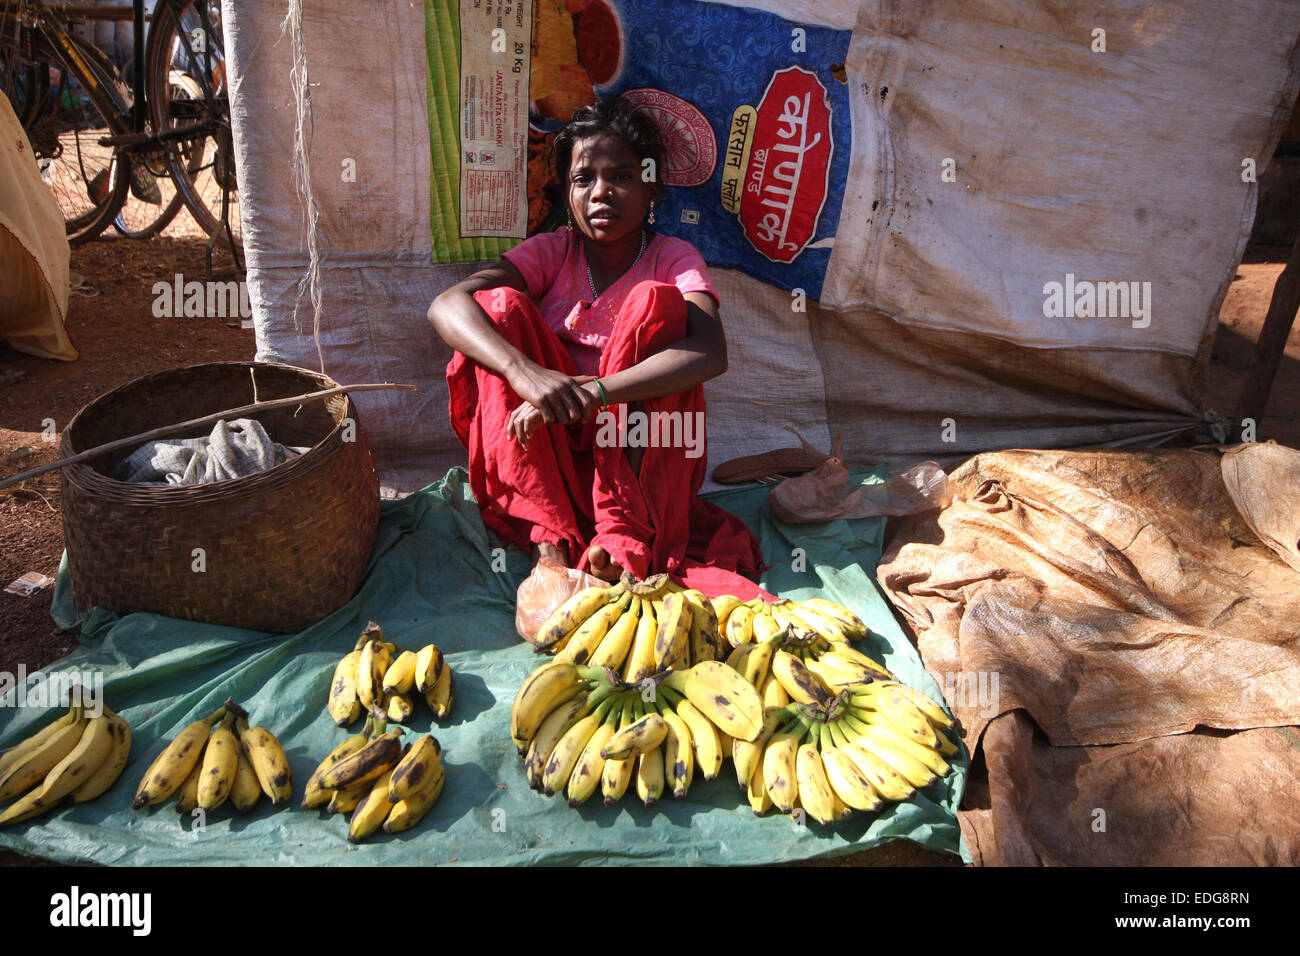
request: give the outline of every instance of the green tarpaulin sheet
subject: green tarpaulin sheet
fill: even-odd
[[[730,761],[713,783],[697,777],[686,800],[667,799],[648,810],[631,796],[606,809],[597,797],[577,810],[529,789],[508,732],[511,702],[525,676],[542,661],[514,632],[514,592],[529,570],[527,555],[507,550],[504,571],[493,571],[494,543],[484,528],[462,468],[417,494],[383,505],[374,553],[360,592],[338,611],[297,635],[276,636],[143,614],[121,617],[93,608],[78,620],[64,562],[55,591],[53,613],[61,628],[77,629],[84,646],[47,670],[101,673],[107,704],[127,717],[134,730],[133,757],[115,786],[93,803],[65,808],[0,831],[0,845],[57,861],[126,865],[335,865],[656,863],[765,864],[859,851],[900,837],[968,859],[954,815],[965,783],[965,754],[953,773],[907,803],[827,827],[777,814],[756,818],[736,784]],[[372,618],[404,650],[436,641],[454,669],[457,694],[452,715],[439,726],[420,702],[411,730],[435,733],[443,746],[447,782],[438,804],[416,828],[399,835],[378,834],[358,846],[348,843],[346,818],[296,809],[305,781],[325,754],[356,729],[337,729],[324,710],[334,665]],[[743,518],[758,533],[770,570],[762,584],[791,599],[824,594],[855,610],[880,637],[868,648],[907,683],[938,699],[942,697],[873,583],[882,544],[884,519],[863,519],[800,527],[781,525],[767,511],[765,487],[710,494],[710,499]],[[139,778],[167,741],[186,724],[214,712],[229,695],[280,738],[292,766],[296,794],[292,809],[261,804],[247,816],[222,806],[204,820],[178,817],[174,799],[139,813],[128,808]],[[55,710],[0,707],[0,747],[9,747],[53,718]],[[856,474],[855,481],[878,480],[884,469]]]

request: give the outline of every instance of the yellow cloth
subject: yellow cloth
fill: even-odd
[[[0,95],[0,182],[5,184],[0,191],[0,334],[14,349],[40,357],[71,361],[80,357],[63,324],[67,312],[70,250],[60,208],[41,176],[29,139],[20,124],[7,97]]]

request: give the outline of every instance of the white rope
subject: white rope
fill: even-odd
[[[281,25],[282,36],[287,30],[290,36],[292,63],[290,78],[295,104],[294,141],[291,163],[298,195],[303,202],[309,263],[307,273],[299,280],[294,309],[295,328],[299,331],[298,312],[304,292],[309,290],[313,311],[313,335],[322,374],[325,366],[320,340],[322,286],[320,274],[319,209],[315,201],[311,183],[309,157],[312,122],[311,96],[302,30],[302,0],[289,0],[287,15]]]

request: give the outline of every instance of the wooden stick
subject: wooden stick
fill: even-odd
[[[1276,281],[1265,321],[1258,337],[1251,367],[1238,400],[1235,416],[1238,421],[1247,418],[1255,419],[1257,426],[1265,411],[1272,387],[1285,352],[1286,344],[1300,304],[1300,236],[1298,236],[1285,267]]]
[[[187,421],[153,429],[149,431],[103,444],[64,459],[30,470],[0,481],[1,490],[41,474],[93,459],[119,449],[214,423],[224,418],[232,418],[276,408],[285,407],[317,401],[344,392],[379,390],[394,390],[417,391],[414,385],[383,383],[342,386],[286,398],[261,402],[230,409]]]

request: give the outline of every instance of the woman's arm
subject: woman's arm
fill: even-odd
[[[500,335],[484,310],[473,298],[474,292],[505,287],[527,292],[526,282],[520,270],[505,258],[449,288],[437,296],[429,308],[427,318],[448,346],[504,378],[521,399],[534,405],[547,423],[582,421],[599,401],[582,389],[579,382],[560,372],[540,366]]]
[[[725,336],[714,299],[705,292],[691,292],[684,295],[687,305],[687,335],[634,366],[601,379],[608,403],[618,404],[662,397],[687,391],[725,372],[728,364]],[[599,389],[593,381],[582,387],[596,397],[599,405]]]

